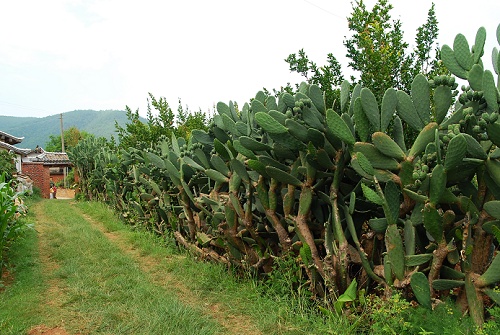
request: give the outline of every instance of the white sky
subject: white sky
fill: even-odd
[[[156,97],[165,96],[172,108],[176,110],[178,97],[192,110],[208,111],[219,101],[236,101],[241,105],[263,87],[270,89],[301,81],[301,77],[290,73],[285,58],[303,47],[311,60],[322,66],[325,62],[327,53],[331,52],[343,64],[343,72],[347,73],[346,50],[342,42],[349,33],[346,18],[351,14],[350,0],[239,0],[135,0],[0,0],[0,115],[40,117],[80,109],[123,109],[127,105],[145,115],[149,91]],[[434,0],[440,32],[439,43],[452,45],[455,34],[463,33],[472,45],[478,28],[483,25],[489,33],[483,61],[491,69],[491,49],[498,45],[494,36],[500,20],[500,1],[486,0],[464,1]],[[432,0],[408,1],[393,1],[392,17],[401,19],[407,41],[413,46],[416,28],[425,22]],[[371,8],[376,0],[366,0],[367,7]]]

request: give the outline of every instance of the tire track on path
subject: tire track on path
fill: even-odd
[[[225,334],[244,334],[261,335],[262,333],[258,328],[249,321],[249,317],[238,312],[220,303],[214,302],[208,299],[204,299],[188,288],[182,281],[186,279],[180,279],[165,270],[164,262],[170,262],[175,266],[176,261],[186,256],[176,255],[170,255],[168,259],[142,253],[141,250],[134,247],[127,241],[125,236],[119,232],[110,232],[99,222],[94,219],[75,206],[72,206],[78,213],[96,229],[109,239],[108,240],[133,259],[135,263],[147,276],[154,284],[175,293],[179,300],[188,305],[194,307],[203,306],[204,312],[210,316],[226,329]]]

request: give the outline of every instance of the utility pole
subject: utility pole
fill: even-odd
[[[64,138],[63,123],[63,113],[60,113],[60,122],[61,140],[62,151],[64,154],[65,150]],[[63,170],[63,180],[64,188],[66,188],[66,167],[64,167]]]

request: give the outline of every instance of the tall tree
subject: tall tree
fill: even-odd
[[[134,112],[127,106],[126,111],[129,122],[123,128],[115,123],[115,127],[118,134],[119,146],[126,149],[132,147],[140,149],[144,149],[159,141],[162,138],[170,139],[173,132],[177,136],[182,136],[187,139],[193,129],[207,129],[207,116],[200,111],[193,113],[189,110],[187,106],[184,108],[180,99],[176,115],[164,97],[157,99],[149,92],[147,119],[145,123],[141,121],[138,109]]]
[[[79,130],[78,128],[73,126],[63,131],[65,148],[65,151],[74,147],[81,140],[90,136],[89,132]],[[61,135],[55,136],[57,135],[49,135],[50,140],[45,144],[45,150],[51,152],[62,152],[62,146]]]
[[[416,47],[412,50],[408,50],[409,46],[403,39],[402,23],[398,20],[392,20],[390,13],[393,7],[388,0],[379,0],[371,10],[367,9],[363,0],[355,0],[352,4],[352,12],[348,20],[348,26],[353,35],[343,41],[347,51],[347,56],[350,60],[348,66],[356,72],[357,76],[351,76],[352,83],[359,83],[373,91],[380,100],[387,88],[392,87],[406,91],[410,91],[411,81],[417,73],[424,73],[429,77],[447,72],[438,62],[439,56],[438,49],[435,42],[438,35],[438,26],[433,3],[429,10],[426,22],[418,28],[415,41]],[[331,52],[327,57],[327,65],[320,67],[310,60],[302,48],[297,54],[290,54],[285,61],[290,65],[290,71],[300,73],[308,83],[320,86],[325,93],[329,106],[338,99],[339,86],[343,80],[340,65]]]
[[[344,79],[344,78],[341,72],[341,65],[331,52],[327,56],[327,64],[323,66],[319,66],[314,62],[310,60],[303,49],[300,49],[297,54],[291,54],[284,60],[289,64],[290,72],[296,72],[305,77],[308,83],[318,85],[325,93],[327,106],[332,106],[339,97],[339,87]]]
[[[437,67],[437,61],[431,57],[431,51],[436,48],[435,41],[438,35],[438,22],[435,15],[434,3],[429,10],[426,22],[417,29],[416,46],[412,51],[408,50],[408,43],[404,41],[401,20],[392,20],[390,13],[393,7],[388,0],[378,0],[371,11],[367,9],[363,0],[356,0],[353,4],[353,11],[348,19],[348,27],[354,34],[343,41],[347,49],[347,57],[351,60],[348,66],[359,73],[359,81],[352,77],[353,82],[358,82],[372,90],[377,97],[381,97],[387,88],[392,87],[409,92],[412,79],[419,73],[430,73]]]
[[[129,122],[123,127],[115,123],[115,127],[118,135],[119,146],[126,149],[132,147],[140,149],[144,149],[154,143],[159,141],[162,136],[169,138],[171,136],[174,123],[175,116],[173,112],[165,98],[161,97],[157,99],[149,92],[146,123],[142,122],[137,109],[134,113],[127,105],[126,110],[126,114]],[[156,111],[155,115],[152,110]]]

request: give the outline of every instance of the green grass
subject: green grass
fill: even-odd
[[[220,325],[201,313],[198,308],[188,306],[179,301],[175,296],[150,281],[129,256],[125,255],[119,248],[114,245],[99,231],[91,226],[87,221],[77,214],[69,202],[55,201],[43,202],[45,213],[59,213],[53,216],[57,228],[53,228],[47,233],[53,259],[60,265],[53,275],[65,284],[61,289],[64,293],[60,303],[67,319],[66,327],[72,332],[80,331],[85,333],[102,334],[213,334],[221,331]]]
[[[398,296],[386,302],[379,298],[372,298],[355,313],[340,317],[333,313],[326,315],[321,313],[317,304],[309,299],[306,286],[298,293],[288,287],[295,270],[293,262],[282,260],[278,269],[267,282],[241,276],[221,265],[199,261],[184,251],[177,248],[173,239],[159,237],[140,229],[124,225],[108,208],[99,203],[82,202],[74,205],[69,201],[53,201],[43,200],[36,204],[39,235],[31,231],[13,245],[9,254],[15,281],[0,294],[0,334],[22,334],[32,327],[41,324],[64,327],[69,333],[114,334],[254,334],[259,332],[265,334],[473,334],[475,330],[470,318],[466,318],[448,305],[443,305],[431,313],[421,308],[416,309]],[[91,218],[94,223],[84,220],[82,213]],[[37,247],[39,241],[44,249],[41,254]],[[104,235],[101,230],[112,234],[111,238]],[[32,210],[27,220],[34,220]],[[497,329],[491,323],[489,329]]]
[[[185,283],[190,290],[197,292],[209,301],[229,306],[235,310],[244,312],[260,330],[264,334],[423,334],[475,334],[477,330],[471,319],[463,316],[451,303],[441,304],[432,312],[420,307],[416,308],[400,297],[396,296],[387,301],[376,297],[370,297],[365,305],[360,307],[356,313],[352,313],[347,316],[339,317],[333,313],[326,315],[320,313],[317,303],[310,301],[306,285],[297,293],[292,293],[292,288],[287,288],[293,276],[294,266],[285,260],[281,263],[277,273],[273,274],[271,280],[264,283],[251,278],[243,279],[223,266],[211,263],[197,261],[192,257],[169,259],[172,254],[185,253],[176,249],[171,239],[162,239],[122,224],[105,205],[85,202],[77,204],[79,208],[103,223],[108,231],[118,231],[127,237],[127,242],[145,254],[154,255],[165,260],[160,266],[162,270],[179,278],[190,278]]]
[[[221,304],[234,313],[242,313],[246,315],[251,323],[257,327],[264,334],[352,334],[345,319],[335,318],[327,320],[306,296],[302,299],[295,297],[282,295],[266,294],[267,288],[252,278],[241,278],[222,265],[198,261],[182,250],[177,249],[173,240],[156,237],[147,232],[132,229],[120,222],[118,218],[108,209],[104,205],[86,202],[82,202],[77,205],[83,211],[103,224],[108,231],[119,232],[125,236],[128,243],[139,250],[142,254],[151,255],[162,260],[158,267],[158,271],[163,271],[181,279],[185,278],[184,283],[187,288],[211,304]],[[187,257],[171,257],[179,254]]]
[[[29,229],[18,239],[11,246],[7,254],[8,258],[8,263],[7,268],[14,278],[14,282],[10,285],[6,287],[4,292],[0,292],[0,334],[21,334],[33,324],[41,323],[42,299],[42,294],[46,287],[45,282],[41,280],[42,276],[41,266],[38,260],[39,255],[37,245],[38,241],[36,231]],[[33,223],[34,217],[31,212],[23,219],[28,223]]]

